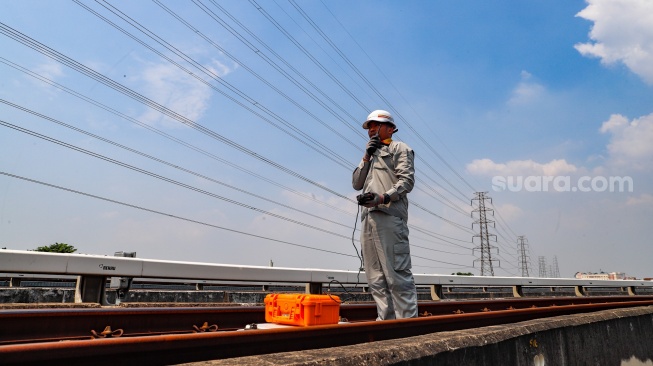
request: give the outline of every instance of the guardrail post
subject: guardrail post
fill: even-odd
[[[310,282],[312,283],[307,283],[305,289],[305,293],[310,294],[322,294],[322,283],[318,283]]]
[[[524,297],[523,289],[521,285],[516,285],[512,286],[513,297],[517,298],[522,297]]]
[[[586,292],[583,286],[575,286],[575,293],[577,297],[581,297],[586,296]]]
[[[21,279],[20,278],[12,277],[9,280],[9,287],[20,287],[21,283]]]
[[[627,287],[628,296],[635,296],[637,295],[636,288],[635,286],[631,286]]]
[[[198,291],[203,291],[204,289],[204,284],[202,283],[196,283],[195,286],[195,290]]]
[[[430,285],[431,295],[432,300],[437,301],[441,300],[444,298],[443,293],[443,286],[441,285]]]
[[[116,301],[115,305],[119,305],[126,297],[127,294],[130,290],[132,285],[133,279],[132,277],[111,277],[109,288],[116,291]],[[136,258],[136,252],[125,252],[121,251],[119,252],[115,252],[113,256],[120,257],[125,257]]]
[[[105,289],[107,276],[78,276],[75,291],[75,303],[98,303],[101,305],[112,305],[107,302]]]

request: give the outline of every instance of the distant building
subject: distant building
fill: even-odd
[[[616,272],[604,273],[606,272],[596,273],[589,272],[587,273],[577,272],[575,278],[580,279],[584,279],[607,280],[618,280],[635,279],[630,277],[627,277],[625,273],[621,272]]]

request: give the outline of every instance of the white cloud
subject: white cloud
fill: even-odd
[[[526,104],[536,100],[540,98],[545,92],[545,88],[541,85],[532,80],[532,75],[526,71],[521,71],[521,80],[520,82],[513,91],[511,97],[508,102],[509,105],[517,105]]]
[[[61,78],[65,75],[61,64],[55,61],[50,59],[45,59],[47,60],[43,63],[36,65],[33,70],[36,74],[40,75],[50,80],[55,81]],[[36,79],[31,77],[27,77],[28,82],[46,93],[50,97],[52,98],[59,94],[61,91],[55,87]]]
[[[233,68],[231,68],[218,60],[214,59],[213,58],[210,65],[206,68],[208,69],[214,74],[220,77],[223,77],[229,74],[235,70],[239,66],[235,63]]]
[[[609,153],[608,162],[620,165],[625,165],[638,168],[651,168],[653,159],[653,131],[653,113],[633,120],[629,122],[627,118],[621,115],[612,115],[609,120],[603,123],[599,131],[602,133],[610,133],[612,136],[607,148]]]
[[[142,78],[145,83],[146,95],[150,98],[179,114],[195,121],[202,117],[208,106],[208,100],[211,94],[210,88],[180,69],[173,65],[165,64],[159,64],[157,65],[149,65],[142,74]],[[144,122],[149,123],[166,122],[167,127],[182,126],[177,122],[171,122],[168,118],[153,110],[149,110],[141,118]]]
[[[576,15],[594,22],[589,35],[591,42],[575,44],[575,48],[584,56],[597,57],[606,65],[622,62],[632,71],[641,77],[649,84],[653,84],[653,1],[649,0],[587,0],[589,5]]]
[[[650,170],[653,166],[653,112],[651,114],[637,118],[631,121],[625,116],[618,114],[611,115],[609,119],[603,123],[599,130],[602,134],[611,134],[606,156],[601,158],[604,162],[603,166],[598,166],[591,169],[595,175],[602,175],[614,173],[616,168],[625,168],[643,170]],[[555,159],[545,163],[538,162],[531,160],[516,160],[500,163],[486,158],[474,160],[466,166],[466,170],[471,174],[482,176],[559,176],[585,172],[591,168],[579,167],[569,163],[564,159]]]
[[[613,114],[608,121],[605,121],[602,125],[600,129],[600,133],[605,133],[609,131],[619,130],[626,126],[629,123],[627,118],[621,115],[617,114]]]
[[[49,80],[54,80],[60,77],[64,74],[62,68],[61,64],[53,60],[48,60],[48,61],[35,67],[34,72],[41,75],[46,78],[51,79]]]
[[[645,206],[652,206],[653,208],[653,195],[649,194],[643,194],[638,197],[629,197],[626,203],[627,205],[632,206],[644,205]]]
[[[494,207],[500,217],[500,218],[508,222],[510,222],[519,218],[523,215],[523,210],[519,207],[509,203],[499,205]]]
[[[532,160],[520,160],[510,161],[506,163],[496,163],[489,159],[475,159],[465,167],[470,174],[489,176],[497,175],[506,176],[526,176],[530,175],[545,176],[553,176],[564,175],[575,172],[579,169],[572,164],[567,163],[565,159],[556,159],[544,164],[536,162]]]

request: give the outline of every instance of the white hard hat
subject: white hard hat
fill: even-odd
[[[369,128],[368,123],[371,121],[376,121],[382,123],[387,123],[392,125],[396,130],[396,126],[394,120],[390,112],[383,110],[375,110],[369,114],[366,120],[362,126],[365,130]]]

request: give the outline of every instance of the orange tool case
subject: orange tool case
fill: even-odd
[[[332,295],[290,294],[268,294],[265,299],[265,316],[266,322],[272,323],[303,326],[334,324],[339,323],[339,316],[340,300],[338,296]]]

